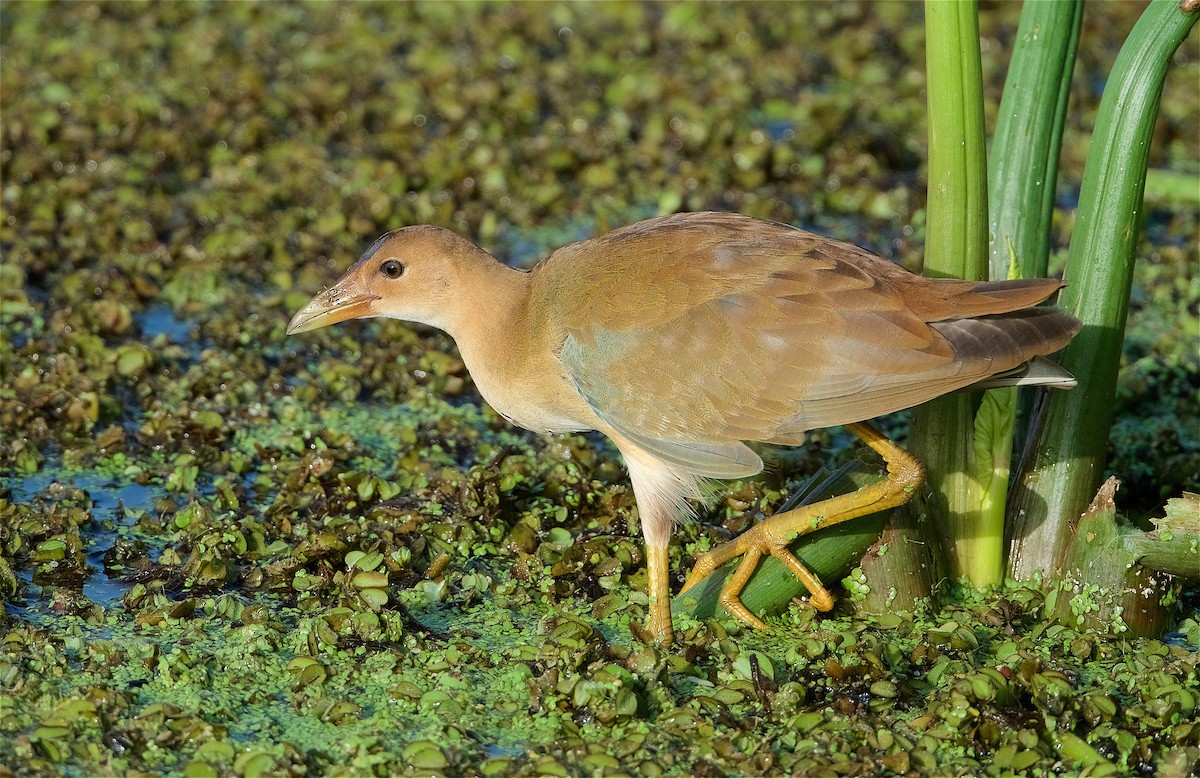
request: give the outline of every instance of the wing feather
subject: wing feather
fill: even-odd
[[[924,279],[867,252],[790,227],[724,214],[679,214],[642,223],[556,252],[534,274],[541,293],[560,299],[561,361],[577,389],[604,422],[652,453],[697,475],[725,478],[748,475],[761,469],[762,462],[742,441],[795,444],[806,430],[863,420],[911,406],[1060,348],[1079,326],[1070,315],[1050,309],[1031,319],[1007,312],[1035,304],[1060,287],[1056,281],[985,284]]]

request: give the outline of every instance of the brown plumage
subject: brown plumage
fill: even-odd
[[[980,283],[922,278],[854,246],[783,225],[731,214],[691,213],[656,218],[561,248],[528,273],[507,268],[469,242],[437,227],[410,227],[384,235],[329,291],[319,295],[291,320],[289,334],[361,316],[386,316],[435,325],[453,336],[483,398],[514,423],[543,433],[598,429],[614,440],[629,468],[648,545],[653,598],[651,631],[670,640],[665,561],[670,529],[703,478],[741,478],[761,471],[762,461],[744,442],[797,445],[809,429],[861,422],[979,382],[1064,347],[1080,326],[1072,316],[1054,308],[1033,308],[1062,285],[1051,279]],[[919,465],[862,425],[850,426],[908,477],[909,488],[920,479]],[[780,554],[777,542],[758,539],[759,551]],[[726,599],[727,608],[744,619],[735,592]],[[903,489],[886,497],[891,505],[908,498]]]

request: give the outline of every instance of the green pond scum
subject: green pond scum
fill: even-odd
[[[870,587],[852,570],[829,617],[797,604],[756,634],[726,619],[677,618],[676,645],[665,651],[643,643],[645,565],[632,494],[616,452],[598,436],[541,437],[513,428],[480,401],[449,339],[391,321],[353,324],[283,340],[287,317],[385,230],[422,221],[454,228],[523,266],[566,242],[667,210],[724,209],[806,226],[919,267],[924,231],[924,43],[920,4],[12,3],[0,5],[0,251],[0,776],[251,776],[1196,775],[1200,769],[1200,591],[1179,589],[1185,617],[1164,640],[1123,639],[1055,621],[1041,588],[1017,585],[982,594],[944,582],[942,604],[873,617],[855,609]],[[1148,198],[1110,461],[1122,510],[1137,518],[1160,515],[1167,498],[1200,489],[1197,210],[1187,197]],[[762,478],[721,485],[671,548],[676,591],[695,556],[778,507],[812,472],[846,459],[846,435],[816,431],[807,447],[774,453]],[[1107,69],[1140,8],[1134,3],[1089,3],[1066,131],[1053,246],[1066,246],[1091,121]],[[1162,180],[1195,179],[1200,151],[1200,48],[1194,35],[1177,53],[1150,157]],[[988,106],[997,105],[1019,6],[993,3],[981,9]],[[1082,616],[1094,607],[1083,590],[1068,605]]]

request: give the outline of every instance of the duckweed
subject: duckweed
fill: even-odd
[[[1122,640],[1051,622],[1040,590],[1018,587],[869,618],[853,608],[869,591],[859,570],[843,581],[851,594],[829,618],[797,605],[762,635],[719,620],[681,619],[670,651],[643,643],[645,563],[631,491],[615,451],[593,435],[544,438],[514,429],[478,401],[465,367],[443,334],[382,320],[283,339],[287,316],[387,229],[429,220],[476,238],[516,265],[528,265],[554,247],[663,210],[717,208],[795,223],[857,242],[915,268],[923,239],[924,67],[920,6],[905,4],[570,5],[17,3],[0,14],[3,119],[0,326],[0,775],[597,775],[1186,774],[1200,763],[1200,626],[1191,618],[1168,641]],[[1138,514],[1197,484],[1200,442],[1190,424],[1200,370],[1190,342],[1200,293],[1189,269],[1198,216],[1186,206],[1148,202],[1146,258],[1137,271],[1112,462]],[[726,485],[671,549],[674,569],[779,505],[796,482],[840,452],[818,431],[809,446],[778,454],[762,478]],[[1097,89],[1136,7],[1089,5],[1064,147],[1054,245],[1065,246]],[[1187,169],[1198,157],[1195,41],[1182,48],[1159,122],[1152,165]],[[1015,24],[1016,5],[983,8],[986,88],[994,106]],[[1094,606],[1083,590],[1069,605],[1082,618]]]

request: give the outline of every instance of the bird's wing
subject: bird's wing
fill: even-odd
[[[930,321],[1009,310],[1038,302],[1057,286],[1025,292],[1030,302],[1014,305],[1014,293],[993,295],[967,282],[926,282],[867,252],[782,225],[772,225],[728,215],[690,214],[657,219],[590,241],[585,251],[571,245],[550,257],[538,283],[558,300],[565,334],[560,359],[575,386],[602,420],[653,454],[699,475],[726,478],[757,473],[763,463],[742,441],[797,444],[806,430],[863,420],[918,403],[1019,363],[992,366],[988,343],[979,348],[984,360],[961,361],[950,341]],[[927,290],[922,294],[912,288],[914,281]]]

